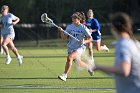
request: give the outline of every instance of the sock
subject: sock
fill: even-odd
[[[20,58],[22,56],[18,55],[17,58]]]
[[[62,74],[67,77],[67,74],[66,73]]]
[[[8,53],[7,58],[11,58],[9,54]]]
[[[90,56],[91,60],[94,60],[93,56],[94,55]]]

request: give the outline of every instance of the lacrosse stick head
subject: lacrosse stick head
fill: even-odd
[[[48,19],[47,13],[43,13],[41,16],[42,23],[43,22],[50,23],[54,23],[53,22],[49,17]]]

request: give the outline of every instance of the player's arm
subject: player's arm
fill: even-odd
[[[130,73],[131,68],[131,64],[129,62],[125,61],[120,64],[116,66],[111,67],[105,66],[96,65],[94,69],[95,70],[102,71],[106,73],[111,74],[121,75],[125,77],[127,77]]]
[[[81,41],[82,44],[86,44],[91,42],[92,41],[92,37],[93,36],[89,35],[86,40]]]
[[[17,17],[15,18],[17,19],[13,20],[12,25],[16,25],[20,20],[21,19]]]
[[[60,27],[58,27],[58,31],[60,31],[60,35],[63,40],[67,40],[68,37],[64,34],[63,29]]]
[[[20,20],[20,18],[13,15],[14,16],[12,21],[12,25],[16,25]]]
[[[92,37],[89,29],[85,26],[84,27],[84,31],[85,29],[84,33],[87,38],[86,40],[81,41],[82,44],[86,44],[91,42],[92,41]]]
[[[120,49],[121,51],[119,55],[121,55],[119,57],[120,63],[119,64],[112,67],[108,67],[96,65],[94,69],[94,70],[98,70],[108,73],[116,74],[117,75],[121,75],[126,77],[130,74],[131,68],[131,54],[127,48],[122,46],[123,48]]]

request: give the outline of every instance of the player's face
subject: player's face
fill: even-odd
[[[74,18],[73,16],[72,20],[72,24],[73,23],[76,25],[80,24],[80,20],[78,18]]]
[[[93,12],[88,12],[87,15],[88,18],[92,19],[93,17]]]
[[[6,15],[7,14],[9,10],[4,8],[3,7],[1,11],[2,15]]]

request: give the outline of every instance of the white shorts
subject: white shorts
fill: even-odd
[[[1,36],[5,39],[7,37],[8,37],[12,40],[14,40],[15,36],[15,34],[4,34]]]
[[[75,57],[74,61],[76,64],[80,62],[79,59],[80,57],[81,59],[81,55],[85,52],[86,48],[86,46],[83,46],[77,49],[71,50],[73,49],[68,49],[68,54],[69,56],[72,52],[76,51],[78,54],[76,58]]]
[[[86,46],[83,46],[77,49],[68,49],[68,54],[69,56],[72,52],[76,51],[78,54],[79,55],[83,54],[85,52],[86,48]]]

